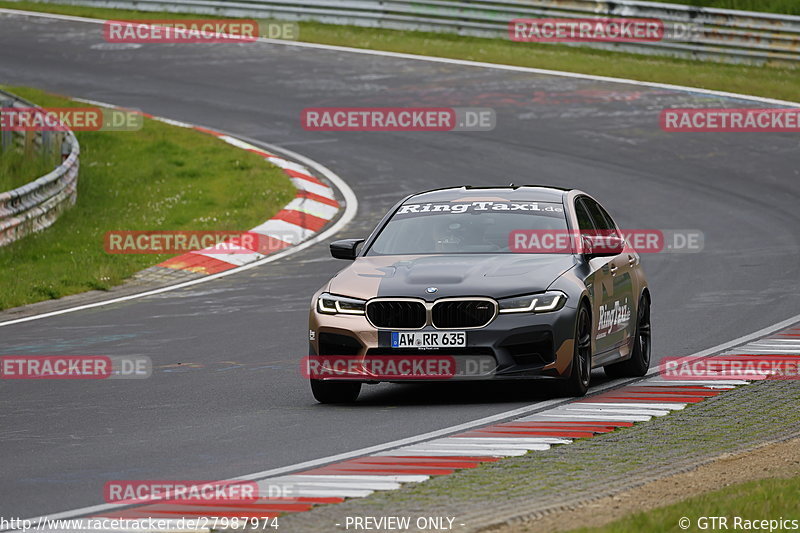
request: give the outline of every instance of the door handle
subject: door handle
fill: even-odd
[[[636,258],[630,256],[628,261],[630,266],[634,266],[637,262]]]
[[[618,267],[614,265],[613,264],[610,268],[610,269],[612,276],[615,276],[618,269]]]

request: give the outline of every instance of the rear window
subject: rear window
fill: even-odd
[[[567,224],[562,205],[558,203],[507,201],[483,201],[478,200],[439,203],[407,204],[401,206],[380,233],[366,255],[480,254],[513,253],[509,246],[509,237],[515,230],[567,230]]]

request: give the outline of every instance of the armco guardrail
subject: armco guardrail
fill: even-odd
[[[72,131],[40,131],[18,132],[3,129],[0,135],[3,150],[26,149],[45,153],[49,152],[61,157],[61,164],[51,172],[25,185],[10,191],[0,193],[0,247],[33,232],[41,230],[53,224],[64,209],[74,204],[77,197],[77,185],[79,165],[79,144]],[[0,91],[0,108],[30,108],[38,106],[5,91]]]
[[[657,42],[615,43],[580,43],[585,46],[647,54],[666,55],[685,58],[757,64],[774,63],[790,63],[795,66],[800,59],[800,17],[629,0],[387,0],[178,0],[171,2],[156,0],[58,0],[58,3],[154,11],[183,12],[210,15],[316,21],[328,23],[410,30],[447,32],[480,37],[508,38],[508,22],[517,18],[576,18],[599,17],[630,18],[656,18],[664,21],[667,38]]]

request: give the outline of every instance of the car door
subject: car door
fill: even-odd
[[[608,273],[608,277],[602,287],[602,304],[597,317],[598,348],[602,345],[602,351],[613,350],[629,343],[634,334],[636,301],[632,274],[631,270],[638,260],[632,251],[625,249],[619,255],[603,258],[607,260],[602,270]],[[593,198],[583,197],[582,201],[591,217],[595,227],[602,235],[612,235],[620,237],[617,226],[605,210]]]
[[[598,355],[614,347],[608,344],[609,340],[606,334],[598,335],[599,316],[601,312],[607,306],[607,295],[609,291],[613,290],[611,273],[609,264],[611,257],[594,257],[586,262],[587,271],[584,280],[585,285],[591,296],[592,301],[593,335],[595,346],[594,353]],[[596,231],[594,222],[584,201],[584,196],[574,199],[574,210],[580,235],[581,245],[585,245],[585,237],[595,235]],[[597,358],[593,363],[597,364]]]

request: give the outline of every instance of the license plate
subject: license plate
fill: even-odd
[[[453,331],[455,332],[391,332],[391,348],[445,348],[466,347],[466,332]]]

